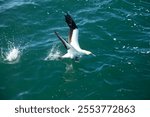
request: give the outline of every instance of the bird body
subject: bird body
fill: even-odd
[[[70,29],[69,38],[68,37],[68,42],[64,39],[56,32],[55,31],[56,36],[60,39],[64,46],[67,50],[67,53],[60,58],[69,58],[73,59],[80,58],[84,55],[95,55],[91,53],[93,52],[91,52],[86,50],[81,49],[79,45],[78,38],[79,32],[78,28],[76,24],[70,15],[67,13],[65,16],[65,20],[68,25]]]

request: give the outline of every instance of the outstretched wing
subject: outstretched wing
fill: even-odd
[[[54,33],[55,33],[58,38],[63,44],[64,46],[67,50],[71,48],[70,44],[68,44],[68,42],[64,39],[55,31]]]
[[[74,48],[78,50],[79,49],[80,49],[78,41],[78,35],[79,31],[77,25],[76,24],[70,15],[67,13],[65,16],[65,20],[68,25],[70,29],[69,36],[69,41],[68,39],[69,44],[71,44]]]
[[[61,57],[64,58],[72,58],[76,53],[77,55],[78,51],[64,39],[55,31],[54,33],[55,33],[58,38],[63,44],[66,49],[67,49],[68,53],[67,53],[63,56]]]
[[[71,43],[72,34],[74,29],[77,29],[76,23],[74,21],[71,16],[67,13],[66,12],[65,19],[65,20],[68,25],[70,29],[69,35],[69,39],[68,42]]]

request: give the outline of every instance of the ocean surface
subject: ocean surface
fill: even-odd
[[[150,99],[150,0],[0,0],[0,99],[15,100],[38,100],[70,100],[74,99],[79,100],[104,100],[108,99],[121,100],[123,99],[128,100],[143,100]],[[81,47],[94,53],[97,57],[91,56],[85,56],[78,61],[68,59],[61,60],[57,58],[67,52],[60,41],[53,32],[56,31],[67,40],[69,29],[65,22],[64,17],[65,12],[68,12],[74,19],[80,30],[79,37],[79,42]]]

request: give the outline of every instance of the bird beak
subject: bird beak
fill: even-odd
[[[95,57],[96,57],[96,55],[92,53],[90,54]]]

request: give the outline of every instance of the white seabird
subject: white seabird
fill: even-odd
[[[68,42],[64,39],[55,31],[56,36],[58,37],[63,44],[66,49],[67,49],[67,53],[60,58],[65,58],[78,59],[82,57],[84,55],[91,55],[95,56],[96,55],[92,54],[92,52],[85,50],[80,48],[78,41],[78,36],[79,32],[78,28],[76,24],[72,18],[68,13],[66,13],[65,18],[65,20],[68,25],[70,29],[69,38],[68,37]]]

